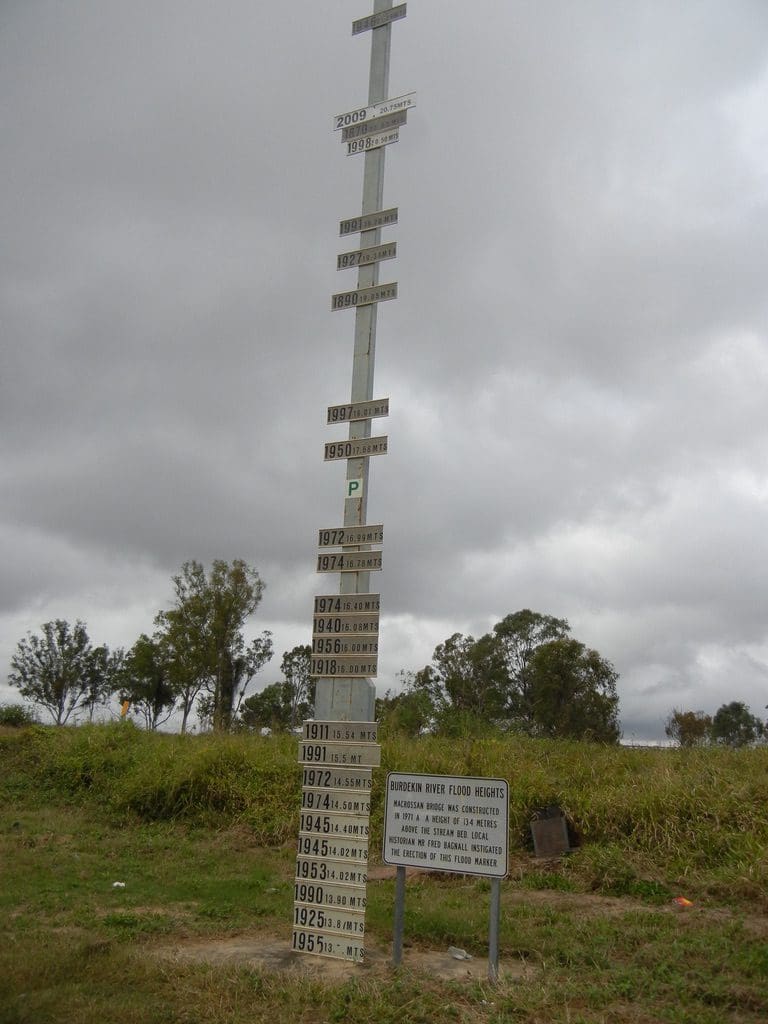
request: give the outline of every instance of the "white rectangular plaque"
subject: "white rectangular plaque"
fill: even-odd
[[[303,723],[303,740],[308,741],[329,740],[334,741],[357,742],[377,742],[377,722],[334,721],[316,720],[310,720]],[[332,788],[346,788],[346,786]],[[330,785],[328,782],[321,785]]]
[[[340,130],[398,111],[407,110],[416,105],[416,93],[412,92],[377,103],[369,106],[333,116],[333,130]]]
[[[317,595],[314,600],[314,611],[315,615],[324,614],[345,615],[378,612],[380,611],[380,595],[373,593],[367,594],[343,594]]]
[[[396,207],[367,214],[362,214],[358,216],[341,221],[339,227],[339,236],[373,230],[398,223],[398,208]]]
[[[383,524],[373,524],[361,526],[345,526],[330,528],[321,528],[318,533],[318,547],[338,547],[368,544],[383,544]]]
[[[304,788],[302,792],[301,801],[301,808],[305,810],[338,813],[370,814],[370,793],[363,794],[356,792],[351,793],[345,790],[313,789]]]
[[[317,859],[310,857],[298,856],[296,864],[296,879],[362,886],[367,884],[367,865],[358,863],[351,863],[345,860]]]
[[[321,906],[338,909],[364,911],[366,907],[366,885],[351,885],[301,880],[294,880],[294,899],[295,903]]]
[[[344,423],[388,416],[389,412],[389,398],[331,406],[327,408],[327,424]]]
[[[349,936],[341,936],[337,934],[328,934],[312,930],[294,928],[292,935],[292,947],[295,951],[309,953],[361,963],[365,958],[365,952],[362,939]]]
[[[397,254],[397,241],[386,243],[340,254],[337,257],[337,270],[355,268],[372,264],[395,258]]]
[[[315,765],[305,764],[302,770],[302,786],[314,788],[347,789],[361,792],[370,791],[372,787],[372,768],[358,768],[340,767],[325,765]]]
[[[298,838],[297,851],[298,855],[325,858],[332,860],[356,861],[368,864],[368,841],[364,840],[349,841],[332,837],[323,837],[312,834],[300,834]]]
[[[407,109],[400,109],[372,119],[359,122],[343,128],[341,138],[343,142],[369,135],[377,135],[399,127],[407,123]]]
[[[299,748],[299,755],[298,759],[300,763],[352,767],[375,767],[380,765],[381,759],[381,747],[374,743],[362,743],[358,744],[326,741],[313,742],[301,741]],[[323,659],[311,659],[322,661]]]
[[[313,616],[313,638],[329,635],[377,635],[379,631],[379,616],[377,612],[372,614],[324,616]]]
[[[407,3],[404,3],[384,11],[366,16],[353,22],[352,29],[353,35],[381,27],[406,16]]]
[[[329,442],[324,445],[324,460],[328,461],[368,457],[386,454],[388,437],[385,435],[373,437],[353,439],[335,442]]]
[[[334,311],[348,309],[353,309],[359,306],[372,304],[381,301],[397,299],[398,289],[397,281],[353,290],[332,295],[331,310]]]
[[[374,551],[351,551],[320,553],[317,557],[316,572],[357,572],[378,571],[382,569],[383,554],[381,550]]]
[[[508,861],[508,783],[502,779],[409,774],[393,772],[387,776],[383,851],[384,863],[500,878],[506,877]]]
[[[379,148],[399,142],[399,128],[394,128],[385,131],[351,140],[346,143],[347,151],[347,155],[358,155]]]
[[[378,636],[362,635],[351,635],[347,634],[341,635],[328,634],[319,637],[314,635],[312,642],[312,655],[362,656],[366,657],[378,655]]]
[[[326,931],[333,931],[356,936],[363,936],[365,932],[364,910],[345,910],[294,903],[294,909],[293,923],[296,928],[314,928]]]
[[[309,676],[321,678],[362,678],[375,677],[377,673],[377,656],[359,656],[351,657],[335,655],[329,656],[313,656],[310,663]],[[361,766],[372,762],[358,762],[338,760],[333,760],[329,763],[338,764],[352,764],[359,763]]]
[[[369,814],[347,814],[302,810],[300,817],[300,833],[316,833],[320,835],[338,837],[348,839],[368,839],[370,830]]]

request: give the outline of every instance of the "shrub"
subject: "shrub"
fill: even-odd
[[[0,705],[0,726],[16,728],[20,728],[36,724],[38,720],[36,713],[31,709],[21,704],[9,704],[5,705]]]

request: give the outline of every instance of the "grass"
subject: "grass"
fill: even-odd
[[[420,951],[460,946],[479,958],[487,954],[489,884],[483,880],[430,874],[415,876],[407,885],[404,969],[355,972],[348,981],[314,980],[255,970],[233,963],[186,963],[159,955],[163,948],[264,937],[289,940],[299,785],[295,740],[149,736],[131,728],[29,729],[0,734],[0,1024],[122,1024],[168,1022],[405,1024],[441,1023],[614,1024],[751,1024],[768,1019],[768,896],[766,889],[768,751],[643,751],[517,740],[459,743],[388,741],[382,754],[387,769],[505,777],[511,784],[510,876],[502,885],[501,962],[515,974],[493,989],[483,982],[445,982],[420,969]],[[566,808],[583,841],[580,850],[559,862],[535,862],[527,850],[526,824],[532,809],[554,801]],[[372,944],[386,951],[391,937],[394,882],[370,882],[366,928]],[[380,847],[381,785],[374,797],[372,851]],[[681,911],[670,902],[677,893],[693,899],[693,907]]]

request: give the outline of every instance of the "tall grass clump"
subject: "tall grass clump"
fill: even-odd
[[[579,848],[559,868],[581,886],[607,892],[660,892],[673,888],[720,896],[738,896],[768,904],[768,747],[737,750],[706,748],[693,750],[629,748],[511,736],[406,739],[395,735],[382,740],[382,767],[374,776],[371,817],[371,856],[375,860],[381,847],[386,771],[504,778],[509,784],[509,849],[513,856],[531,853],[530,823],[539,810],[554,803],[563,809]],[[151,821],[177,821],[214,828],[243,827],[262,845],[292,841],[298,828],[300,779],[297,738],[290,736],[184,736],[149,733],[123,724],[74,728],[33,727],[0,733],[0,791],[7,800],[34,801],[44,798],[96,803],[113,815]]]
[[[296,742],[293,737],[232,736],[170,737],[158,748],[152,761],[142,761],[114,787],[113,797],[116,809],[133,812],[145,820],[183,820],[206,825],[247,825],[258,842],[266,844],[282,842],[297,831],[300,784]]]

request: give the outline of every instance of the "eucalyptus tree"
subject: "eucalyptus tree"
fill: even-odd
[[[25,698],[48,711],[56,725],[64,725],[81,710],[87,710],[91,719],[97,705],[107,703],[112,694],[117,666],[122,656],[121,650],[111,654],[106,646],[93,648],[84,623],[79,620],[72,626],[61,618],[43,624],[39,635],[30,632],[19,643],[11,661],[11,670],[8,680]]]
[[[172,578],[175,597],[175,606],[157,615],[158,639],[168,653],[170,669],[182,708],[183,729],[196,698],[209,711],[214,731],[225,731],[232,725],[250,682],[256,674],[273,656],[271,634],[267,630],[247,644],[242,631],[260,603],[265,587],[257,571],[240,558],[230,562],[215,559],[209,572],[197,561],[185,562],[179,574]]]

